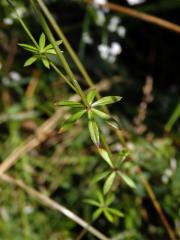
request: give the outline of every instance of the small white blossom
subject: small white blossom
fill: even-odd
[[[107,0],[94,0],[93,3],[94,6],[105,5],[107,2]]]
[[[88,32],[83,32],[82,37],[83,42],[87,44],[92,44],[93,43],[93,39],[91,37]]]
[[[117,16],[113,16],[110,20],[108,27],[108,30],[111,32],[115,32],[117,29],[118,25],[120,22],[120,18]]]
[[[175,158],[172,158],[170,161],[170,166],[173,171],[175,171],[177,167],[177,162]]]
[[[164,175],[165,175],[170,178],[171,176],[172,178],[173,173],[171,169],[166,169],[164,173]]]
[[[134,5],[143,3],[147,0],[127,0],[128,4],[130,5]]]
[[[102,59],[107,61],[112,64],[113,63],[115,62],[117,57],[122,51],[121,45],[120,44],[116,42],[112,42],[111,47],[108,47],[110,46],[104,44],[100,44],[98,47],[98,50],[100,54],[100,56]]]
[[[167,184],[169,180],[169,178],[165,175],[163,175],[161,179],[164,184]]]
[[[105,14],[102,10],[98,9],[96,12],[96,24],[99,26],[103,26],[103,24],[104,24],[106,19]]]
[[[118,55],[122,52],[122,48],[120,44],[117,42],[112,42],[110,50],[111,55],[117,56]]]
[[[13,71],[9,73],[10,78],[15,81],[19,81],[21,78],[20,74],[17,72]]]
[[[124,38],[126,34],[126,28],[123,26],[119,26],[117,29],[117,33],[120,37]]]
[[[107,59],[109,55],[110,50],[109,46],[108,46],[104,44],[100,44],[98,47],[98,50],[102,59],[104,60],[108,60]]]
[[[26,8],[22,6],[17,8],[16,9],[16,10],[19,16],[22,17],[23,17],[26,11]],[[16,19],[17,17],[15,12],[14,11],[11,15],[12,18]]]
[[[24,207],[24,212],[27,214],[31,214],[34,210],[34,208],[30,205],[28,205]]]
[[[13,19],[11,18],[4,18],[3,21],[4,24],[7,25],[12,25],[13,23]]]

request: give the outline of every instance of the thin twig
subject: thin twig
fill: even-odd
[[[107,237],[98,230],[96,229],[74,213],[62,205],[58,203],[52,199],[47,196],[46,196],[38,191],[27,185],[21,180],[16,179],[9,176],[5,174],[1,174],[3,175],[0,175],[0,179],[8,183],[19,187],[29,194],[32,197],[40,202],[40,203],[45,205],[49,207],[58,211],[76,223],[81,226],[96,237],[101,240],[108,240],[109,238]]]
[[[177,33],[180,33],[180,26],[176,24],[160,18],[152,15],[135,10],[128,7],[125,7],[118,4],[107,2],[109,3],[103,4],[103,7],[106,7],[113,11],[121,13],[137,19],[138,19],[154,24],[164,28],[168,29]],[[85,3],[91,4],[92,2],[92,0],[84,0]]]

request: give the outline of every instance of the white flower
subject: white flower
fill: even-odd
[[[82,37],[83,42],[87,44],[92,44],[93,43],[93,39],[91,37],[88,32],[83,32]]]
[[[117,34],[121,37],[124,38],[126,34],[126,28],[123,26],[119,26],[117,30]]]
[[[161,179],[164,184],[167,184],[169,180],[169,178],[165,175],[163,175]]]
[[[127,0],[128,4],[130,5],[134,5],[143,3],[147,0]]]
[[[20,74],[17,72],[13,71],[9,73],[10,78],[15,81],[19,81],[21,78]]]
[[[109,55],[110,50],[109,46],[108,46],[104,44],[100,44],[98,47],[98,50],[102,59],[104,60],[108,60],[107,59]]]
[[[13,19],[9,18],[4,18],[3,21],[5,25],[12,25],[13,23]]]
[[[164,171],[164,176],[165,174],[168,178],[172,177],[173,173],[171,169],[167,169]]]
[[[22,17],[23,17],[26,11],[26,8],[22,6],[17,8],[16,9],[16,10],[19,16]],[[11,15],[12,18],[16,19],[17,17],[15,12],[14,11]]]
[[[120,44],[116,42],[112,42],[111,47],[108,47],[110,46],[104,44],[100,44],[98,47],[98,50],[100,54],[100,56],[102,59],[107,61],[112,64],[113,63],[115,62],[117,57],[122,51],[121,45]]]
[[[112,42],[110,50],[111,55],[117,56],[118,55],[122,52],[122,48],[120,44],[117,42]]]
[[[177,167],[177,162],[175,158],[172,158],[170,161],[170,166],[173,171],[175,171]]]
[[[30,205],[28,205],[24,207],[24,213],[29,214],[31,214],[34,210],[34,208]]]
[[[94,0],[93,3],[94,6],[105,5],[107,2],[107,0]]]
[[[98,26],[102,26],[104,23],[106,19],[105,14],[103,11],[99,9],[99,10],[96,11],[96,23]]]
[[[117,28],[120,21],[120,18],[117,16],[113,16],[110,20],[108,27],[108,30],[111,32],[115,32]]]

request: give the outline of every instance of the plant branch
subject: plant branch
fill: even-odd
[[[143,21],[151,23],[175,32],[178,33],[180,33],[180,26],[176,24],[160,18],[152,15],[135,10],[128,7],[125,7],[118,4],[107,2],[109,3],[103,4],[103,7],[106,7],[113,11],[121,13],[137,19],[139,19]],[[84,2],[88,4],[92,4],[92,0],[84,0]]]

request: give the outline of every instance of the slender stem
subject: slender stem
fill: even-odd
[[[127,15],[131,17],[145,21],[164,28],[168,29],[177,33],[180,33],[180,26],[176,24],[160,18],[149,14],[138,11],[128,7],[125,7],[121,5],[109,2],[105,4],[103,4],[103,7],[106,7],[111,10],[117,12]],[[83,2],[88,4],[92,4],[93,1],[91,0],[84,0]]]
[[[84,93],[79,84],[75,79],[75,77],[69,66],[69,65],[64,56],[60,50],[56,43],[56,41],[51,31],[48,26],[44,17],[38,8],[39,7],[35,4],[34,0],[30,0],[31,4],[32,4],[33,8],[36,13],[47,36],[50,42],[53,46],[56,52],[58,57],[64,68],[66,72],[69,76],[71,79],[71,80],[79,95],[81,96],[82,100],[86,106],[90,106],[89,105],[87,101]]]
[[[39,46],[37,42],[31,33],[22,19],[18,13],[15,6],[14,5],[10,0],[7,0],[9,4],[13,9],[14,10],[19,21],[21,25],[25,31],[26,33],[32,41],[37,48],[39,47]]]
[[[51,66],[56,72],[69,86],[77,93],[77,90],[76,89],[66,76],[60,71],[52,61],[50,61],[50,64]]]
[[[68,40],[61,29],[61,28],[57,23],[52,15],[44,3],[43,0],[35,0],[39,5],[44,14],[50,23],[52,27],[55,31],[59,38],[62,39],[63,43],[67,50],[69,54],[73,60],[79,70],[86,82],[89,87],[94,88],[95,88],[95,85],[93,81],[89,75],[85,68],[79,59]],[[116,130],[116,133],[121,143],[125,146],[125,141],[122,134],[119,130]],[[109,113],[109,111],[107,107],[105,106],[103,106],[103,110],[107,113]],[[98,91],[96,94],[97,99],[100,99],[101,97],[101,96]]]
[[[54,29],[60,39],[62,39],[64,44],[66,48],[73,60],[76,65],[87,83],[89,87],[95,87],[95,85],[81,62],[73,49],[70,44],[60,27],[57,23],[48,9],[44,3],[43,0],[35,0],[39,5],[41,9],[44,13],[51,25]],[[123,8],[120,6],[116,4],[112,5],[113,4],[109,5],[106,5],[112,10],[129,15],[142,20],[150,22],[154,24],[157,24],[157,19],[158,21],[158,25],[165,28],[178,32],[180,32],[180,27],[167,21],[165,21],[156,17],[154,17],[148,14],[142,13],[139,12],[129,8]],[[148,181],[144,178],[142,182],[154,206],[155,206],[154,199],[150,193],[149,189],[153,192],[152,188]],[[123,145],[125,147],[126,147],[126,143],[123,135],[120,130],[115,130],[116,134]],[[98,99],[101,97],[99,93],[97,91],[97,95],[96,95]],[[109,112],[107,108],[105,106],[104,109],[107,113]],[[162,216],[166,219],[165,215],[164,214],[162,210]],[[157,211],[161,219],[162,221],[162,219],[159,212]],[[91,1],[85,0],[85,2],[93,2]],[[169,227],[172,233],[173,231],[169,225]],[[156,200],[160,207],[160,205],[157,199]],[[125,10],[130,10],[130,13],[129,11]]]

